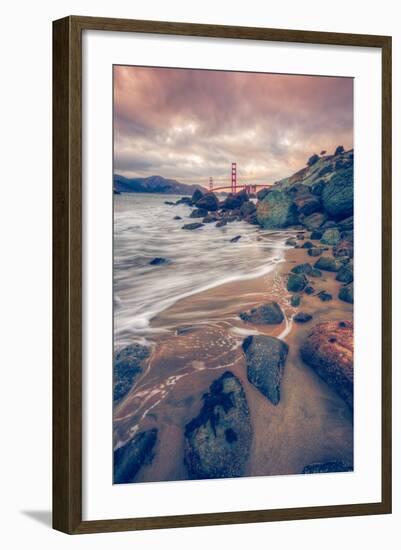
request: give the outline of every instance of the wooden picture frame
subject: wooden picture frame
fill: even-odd
[[[391,37],[381,36],[195,24],[71,16],[53,22],[53,299],[54,303],[53,316],[53,528],[71,534],[260,522],[391,513]],[[81,197],[82,147],[82,90],[81,86],[82,58],[81,35],[84,30],[117,31],[171,35],[225,38],[378,48],[382,56],[382,323],[382,494],[380,502],[295,508],[156,517],[142,517],[126,519],[82,520],[82,205]]]

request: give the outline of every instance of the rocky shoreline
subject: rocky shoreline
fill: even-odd
[[[182,225],[184,230],[201,230],[205,223],[214,223],[218,228],[234,221],[244,221],[267,230],[288,230],[286,260],[279,270],[279,280],[287,294],[288,311],[273,299],[258,302],[250,310],[236,311],[241,324],[256,333],[245,337],[238,352],[240,365],[235,372],[228,368],[217,373],[203,396],[200,408],[185,425],[181,433],[183,478],[192,479],[235,477],[252,472],[250,465],[253,447],[260,445],[256,425],[261,420],[254,417],[250,388],[259,393],[258,402],[268,401],[279,415],[283,385],[290,367],[312,370],[344,403],[352,419],[353,397],[353,330],[352,315],[353,293],[353,151],[346,152],[339,146],[334,155],[322,157],[315,155],[309,159],[307,167],[296,174],[258,193],[256,205],[244,191],[227,197],[221,202],[215,194],[196,191],[191,198],[184,197],[177,202],[186,203],[193,208],[189,217],[202,220]],[[115,451],[115,483],[137,482],[140,469],[150,463],[161,445],[159,430],[155,427],[138,432]],[[149,359],[149,349],[137,344],[120,350],[116,355],[114,369],[114,389],[115,407],[119,406],[135,385]],[[327,456],[327,460],[305,462],[296,473],[326,473],[352,470],[352,464],[341,456]],[[274,326],[281,327],[290,317],[291,331],[284,337],[274,331]],[[155,265],[163,265],[167,261],[157,257]],[[336,312],[332,320],[330,314],[331,310]],[[268,445],[264,452],[269,453]]]

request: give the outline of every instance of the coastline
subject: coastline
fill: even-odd
[[[157,449],[149,463],[144,464],[134,482],[160,481],[188,479],[184,463],[184,429],[186,424],[199,413],[203,396],[213,381],[227,369],[241,381],[248,401],[254,436],[245,476],[292,474],[300,474],[308,464],[333,460],[340,460],[353,465],[353,440],[352,413],[342,399],[301,359],[299,351],[302,342],[315,324],[326,321],[352,320],[353,306],[338,299],[339,284],[335,279],[336,274],[324,271],[322,277],[314,279],[315,292],[309,296],[303,292],[299,308],[290,304],[291,294],[286,287],[287,275],[295,265],[316,262],[307,253],[307,248],[285,248],[283,261],[277,262],[272,270],[258,277],[227,282],[180,299],[152,319],[150,327],[163,330],[156,337],[153,349],[143,373],[127,396],[115,409],[115,445],[119,446],[140,431],[158,428]],[[241,346],[244,339],[251,334],[263,334],[282,339],[289,345],[289,351],[281,384],[281,401],[276,407],[248,381],[245,358]],[[278,301],[286,319],[278,325],[258,325],[245,322],[239,318],[239,313],[261,305],[270,300]],[[313,320],[303,324],[294,323],[293,316],[300,311],[313,315]],[[315,294],[322,290],[330,292],[334,298],[326,303]],[[289,230],[288,236],[293,236],[298,232]]]

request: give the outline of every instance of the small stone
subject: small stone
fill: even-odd
[[[322,302],[323,300],[323,302],[332,300],[332,295],[326,291],[325,290],[321,290],[317,295]]]
[[[331,246],[335,245],[340,241],[341,237],[340,231],[339,230],[335,228],[330,228],[332,229],[326,229],[323,234],[321,240],[321,244],[326,244]]]
[[[293,268],[291,270],[292,273],[310,275],[313,269],[312,267],[309,263],[305,263],[303,264],[299,264]]]
[[[165,258],[161,257],[157,257],[153,259],[148,263],[151,265],[162,265],[170,262]]]
[[[286,240],[285,245],[290,246],[291,246],[295,247],[297,243],[296,239],[295,238],[291,238]]]
[[[298,323],[305,323],[311,320],[313,317],[312,315],[305,312],[298,312],[293,318],[294,321]]]
[[[353,291],[353,283],[351,283],[341,288],[338,297],[343,301],[353,304],[354,300]]]
[[[288,278],[287,285],[287,290],[291,292],[299,292],[303,290],[307,284],[307,280],[304,274],[299,274],[291,273]]]
[[[325,271],[334,272],[338,272],[341,268],[343,264],[339,261],[331,257],[327,256],[321,256],[314,265],[315,268]]]
[[[231,239],[230,240],[231,243],[234,243],[239,241],[242,237],[241,235],[238,235],[236,236]]]
[[[281,308],[277,302],[272,301],[264,304],[256,308],[251,309],[249,313],[245,312],[240,313],[240,318],[244,321],[253,323],[258,324],[281,324],[284,320],[284,316],[283,312]]]
[[[310,236],[310,239],[315,240],[320,240],[323,234],[323,232],[318,230],[313,230]]]
[[[205,225],[202,223],[190,223],[192,224],[187,224],[183,226],[182,225],[182,229],[187,230],[194,230],[202,227]]]
[[[308,295],[310,295],[314,293],[315,291],[313,287],[309,285],[305,287],[304,292]]]
[[[312,257],[316,257],[321,255],[322,253],[322,249],[315,247],[308,249],[308,255]]]
[[[300,305],[301,299],[300,295],[293,295],[291,298],[290,302],[292,307],[298,307]]]

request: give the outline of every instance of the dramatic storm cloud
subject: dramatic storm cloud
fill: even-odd
[[[232,161],[237,162],[240,183],[270,183],[287,176],[304,166],[311,155],[325,150],[330,154],[340,143],[347,149],[353,147],[353,80],[346,78],[227,72],[184,69],[170,69],[120,66],[114,68],[114,150],[115,172],[129,177],[159,175],[186,183],[197,183],[207,186],[210,175],[216,183],[228,182]]]

